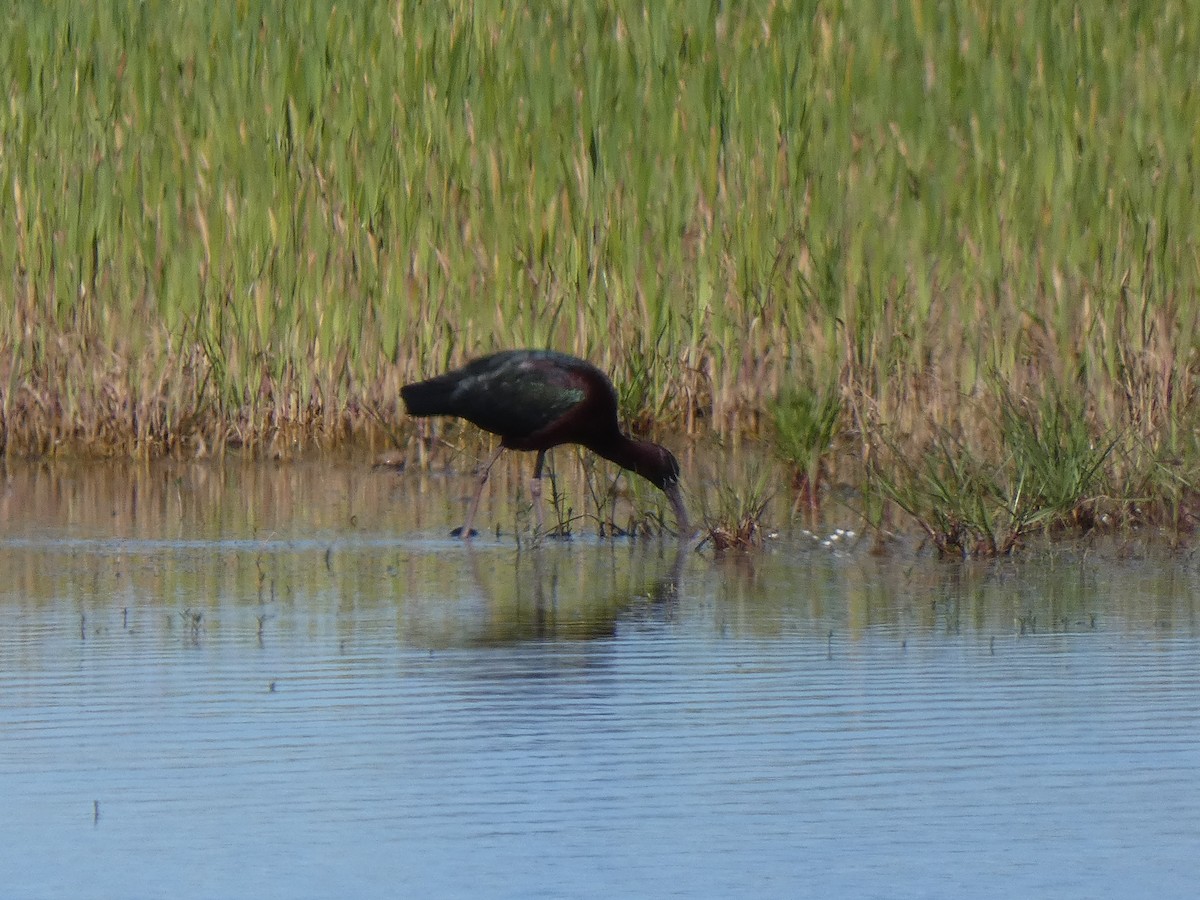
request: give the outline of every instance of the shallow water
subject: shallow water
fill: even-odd
[[[353,466],[201,467],[9,469],[0,507],[0,857],[5,897],[641,896],[1193,897],[1200,845],[1200,582],[1192,559],[1130,544],[1039,553],[1027,562],[963,567],[905,552],[881,559],[843,539],[828,546],[798,533],[751,560],[717,559],[655,542],[605,542],[589,537],[537,547],[490,534],[469,549],[443,536],[461,513],[469,479],[410,476]]]

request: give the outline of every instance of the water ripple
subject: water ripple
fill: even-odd
[[[837,561],[775,560],[757,582],[694,557],[681,566],[669,553],[568,546],[535,558],[501,549],[445,551],[347,540],[332,568],[319,552],[272,554],[275,545],[185,547],[196,554],[181,570],[165,559],[178,545],[142,545],[146,568],[127,570],[128,546],[0,547],[11,569],[32,573],[0,603],[0,789],[7,892],[15,896],[444,896],[585,897],[637,896],[1184,897],[1194,892],[1195,835],[1200,824],[1200,651],[1187,592],[1139,618],[1117,573],[1110,596],[1090,585],[1066,619],[1089,624],[1023,634],[1018,619],[1063,620],[1057,604],[1071,584],[1047,585],[1045,572],[975,585],[910,584]]]

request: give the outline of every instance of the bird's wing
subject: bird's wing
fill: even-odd
[[[462,416],[483,429],[508,437],[520,439],[536,433],[553,424],[586,398],[586,383],[576,375],[549,360],[534,358],[513,358],[486,368],[466,373],[455,391],[455,402]]]

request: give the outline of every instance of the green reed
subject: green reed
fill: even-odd
[[[827,385],[822,389],[814,391],[801,387],[785,391],[771,403],[775,442],[780,456],[794,468],[793,482],[798,491],[796,507],[806,507],[814,517],[820,510],[820,495],[828,457],[837,434],[842,414],[840,391],[838,385]]]

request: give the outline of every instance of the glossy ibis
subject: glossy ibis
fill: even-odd
[[[474,360],[462,368],[401,388],[401,396],[411,416],[457,416],[501,437],[500,445],[485,464],[464,525],[453,533],[468,539],[491,466],[504,449],[537,451],[531,488],[540,526],[544,526],[541,503],[541,476],[547,450],[565,443],[578,443],[600,456],[647,479],[666,494],[674,509],[681,535],[691,534],[678,483],[680,468],[674,455],[657,443],[633,440],[620,431],[617,416],[617,393],[603,371],[581,359],[551,350],[515,350],[499,352]]]

